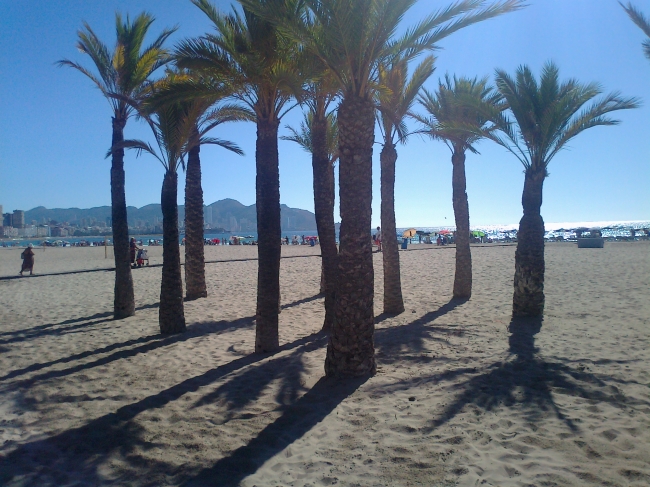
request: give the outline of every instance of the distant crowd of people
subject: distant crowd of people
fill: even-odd
[[[303,235],[299,238],[296,234],[291,239],[287,236],[281,239],[281,245],[307,245],[314,246],[319,244],[318,237],[314,236],[307,236]]]

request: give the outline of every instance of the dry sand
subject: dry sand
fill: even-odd
[[[318,296],[320,265],[317,247],[284,247],[281,276],[283,309],[280,319],[281,351],[273,355],[253,355],[256,270],[255,247],[206,247],[207,269],[209,298],[186,303],[187,333],[167,338],[158,334],[157,304],[161,268],[155,267],[134,270],[137,315],[121,321],[111,321],[113,273],[104,271],[0,280],[0,486],[184,485],[251,486],[586,486],[650,486],[650,257],[649,243],[608,243],[604,249],[577,249],[574,243],[547,245],[546,314],[543,322],[510,325],[514,246],[473,247],[474,294],[470,302],[451,302],[454,249],[417,246],[400,253],[406,312],[396,317],[382,316],[382,257],[375,253],[378,374],[368,380],[335,383],[322,379],[326,337],[318,333],[323,317],[323,300]],[[110,267],[103,248],[63,248],[35,252],[37,274]],[[19,271],[20,250],[0,249],[0,276],[13,276]],[[161,263],[161,249],[151,248],[151,264]]]

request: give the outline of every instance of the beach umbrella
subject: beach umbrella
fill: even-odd
[[[475,237],[484,237],[486,234],[484,232],[480,231],[471,231],[471,235]]]
[[[415,228],[411,228],[403,232],[402,236],[406,238],[410,238],[414,237],[417,233],[417,231]]]
[[[439,234],[444,235],[453,233],[449,230],[443,229],[445,230],[441,230],[440,229]]]

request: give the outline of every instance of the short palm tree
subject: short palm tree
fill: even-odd
[[[514,119],[511,124],[506,117],[498,124],[504,136],[494,135],[494,139],[517,157],[526,170],[522,197],[523,215],[519,226],[515,265],[513,308],[513,316],[538,316],[543,314],[544,304],[544,222],[540,214],[543,183],[548,174],[548,165],[555,155],[580,133],[592,127],[604,125],[617,125],[619,121],[608,117],[609,112],[639,107],[638,100],[631,98],[622,98],[619,93],[611,93],[598,100],[592,101],[603,92],[597,83],[582,84],[573,78],[560,84],[558,67],[550,62],[543,67],[539,84],[528,66],[519,66],[513,78],[502,70],[496,70],[496,84]]]
[[[329,331],[334,321],[335,301],[338,269],[337,262],[338,251],[336,241],[334,216],[335,184],[334,166],[338,157],[338,128],[335,114],[326,110],[334,97],[325,90],[321,90],[318,84],[313,84],[306,97],[309,110],[305,115],[299,130],[287,127],[292,135],[282,137],[282,139],[296,142],[305,150],[312,154],[313,183],[315,216],[321,250],[325,300],[325,315],[323,330]]]
[[[453,204],[456,228],[455,244],[456,248],[456,262],[453,297],[460,299],[470,299],[472,288],[472,266],[470,246],[470,224],[465,172],[466,150],[477,153],[474,146],[480,139],[490,136],[495,124],[489,121],[493,118],[497,118],[506,105],[502,103],[500,94],[487,85],[487,78],[479,79],[460,78],[445,76],[445,80],[440,82],[435,94],[425,90],[419,101],[426,112],[425,116],[415,116],[424,126],[422,132],[435,139],[444,141],[452,153],[452,174]]]
[[[405,143],[408,137],[405,121],[423,84],[434,72],[434,58],[430,55],[418,66],[409,80],[408,75],[408,62],[402,58],[394,58],[387,66],[379,66],[379,83],[381,87],[377,96],[380,126],[384,141],[380,156],[381,174],[381,217],[384,281],[384,313],[398,314],[405,310],[402,294],[398,245],[397,240],[394,198],[396,162],[398,157],[396,146],[398,142]]]
[[[649,38],[642,42],[644,54],[650,60],[650,20],[643,13],[630,3],[628,2],[627,7],[620,2],[619,2],[630,18],[645,34]]]
[[[228,122],[250,120],[250,113],[238,106],[219,102],[224,98],[231,94],[227,85],[212,85],[208,91],[204,80],[195,78],[188,72],[176,72],[168,71],[166,78],[156,83],[156,92],[145,102],[145,111],[154,112],[169,103],[182,103],[186,110],[186,122],[192,125],[185,149],[187,153],[185,196],[185,276],[186,302],[207,296],[205,273],[204,240],[204,204],[201,177],[200,149],[202,144],[215,144],[243,156],[243,151],[231,142],[213,137],[208,137],[208,133],[220,125]]]
[[[129,15],[124,22],[119,12],[116,16],[116,27],[117,41],[113,52],[100,40],[88,24],[84,22],[84,28],[78,32],[77,48],[83,53],[89,55],[99,76],[79,64],[69,60],[60,60],[57,65],[73,67],[89,78],[109,101],[113,112],[112,121],[112,149],[111,183],[112,225],[114,248],[115,267],[114,318],[119,319],[131,316],[135,313],[135,304],[129,254],[129,241],[125,192],[124,149],[118,147],[124,139],[123,131],[128,119],[134,112],[134,108],[142,98],[144,88],[152,73],[169,61],[169,55],[162,45],[176,29],[166,29],[148,46],[143,49],[145,38],[154,18],[146,13],[142,13],[131,23]]]
[[[192,0],[193,4],[200,8],[213,24],[216,33],[206,35],[199,39],[182,42],[177,51],[176,62],[179,67],[189,69],[203,77],[224,80],[235,90],[233,97],[249,108],[254,114],[257,126],[256,159],[256,195],[258,242],[258,284],[256,322],[256,340],[255,351],[260,352],[272,352],[279,348],[278,320],[280,309],[280,292],[279,281],[281,242],[278,139],[278,130],[281,119],[293,94],[300,91],[301,81],[294,62],[297,49],[295,44],[282,36],[273,24],[256,15],[249,8],[244,8],[243,15],[235,10],[230,15],[223,15],[207,0]]]
[[[339,140],[340,212],[341,216],[338,287],[336,297],[336,318],[329,340],[325,365],[326,375],[335,377],[368,375],[375,372],[374,341],[374,277],[371,240],[372,164],[375,118],[375,97],[378,84],[378,69],[381,64],[389,64],[392,58],[401,57],[409,61],[425,50],[432,49],[439,40],[468,25],[519,8],[523,3],[518,0],[507,0],[485,7],[484,0],[462,0],[429,16],[399,38],[395,36],[403,17],[417,0],[304,0],[308,12],[322,28],[310,29],[305,21],[294,21],[275,15],[276,21],[309,52],[321,59],[338,82],[343,97],[338,109]],[[252,0],[239,0],[247,5]]]

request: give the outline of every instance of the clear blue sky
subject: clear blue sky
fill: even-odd
[[[446,39],[438,55],[437,70],[427,86],[434,90],[439,77],[447,73],[468,76],[493,76],[496,67],[512,72],[521,64],[528,64],[537,73],[548,59],[559,64],[562,78],[574,77],[584,82],[599,81],[607,91],[620,90],[624,95],[641,97],[644,107],[615,115],[623,121],[620,126],[594,128],[582,134],[552,161],[545,186],[542,213],[546,221],[650,220],[650,62],[642,56],[643,34],[628,18],[616,0],[530,0],[528,8],[469,28]],[[39,2],[0,0],[0,90],[3,106],[0,122],[0,200],[5,212],[36,207],[88,207],[110,205],[109,174],[110,160],[103,159],[111,138],[110,109],[105,99],[78,71],[54,66],[54,62],[65,57],[91,66],[88,59],[75,49],[77,30],[85,19],[111,48],[114,42],[114,12],[137,14],[145,9],[157,17],[151,31],[178,24],[180,28],[169,46],[181,38],[202,35],[210,26],[201,12],[185,0],[64,0]],[[453,224],[450,152],[442,143],[413,137],[407,146],[400,146],[396,186],[397,226],[431,226]],[[467,155],[468,192],[472,225],[517,223],[521,216],[522,167],[514,157],[489,141],[478,145],[481,155]],[[219,129],[215,135],[237,142],[247,153],[242,158],[218,148],[202,148],[205,203],[232,197],[247,205],[255,203],[254,123],[240,123]],[[280,141],[281,201],[289,206],[313,210],[310,156],[292,143]],[[127,204],[139,207],[159,202],[163,171],[156,159],[126,153]],[[432,10],[447,5],[448,1],[421,0],[405,21],[411,24]],[[373,225],[379,224],[379,145],[375,145]],[[126,126],[126,138],[150,138],[148,130],[133,118]],[[650,15],[650,0],[635,0],[636,5]],[[285,123],[297,123],[301,116],[297,109],[286,117]],[[184,180],[179,181],[179,204],[182,200]],[[218,0],[217,5],[228,10],[230,2]]]

